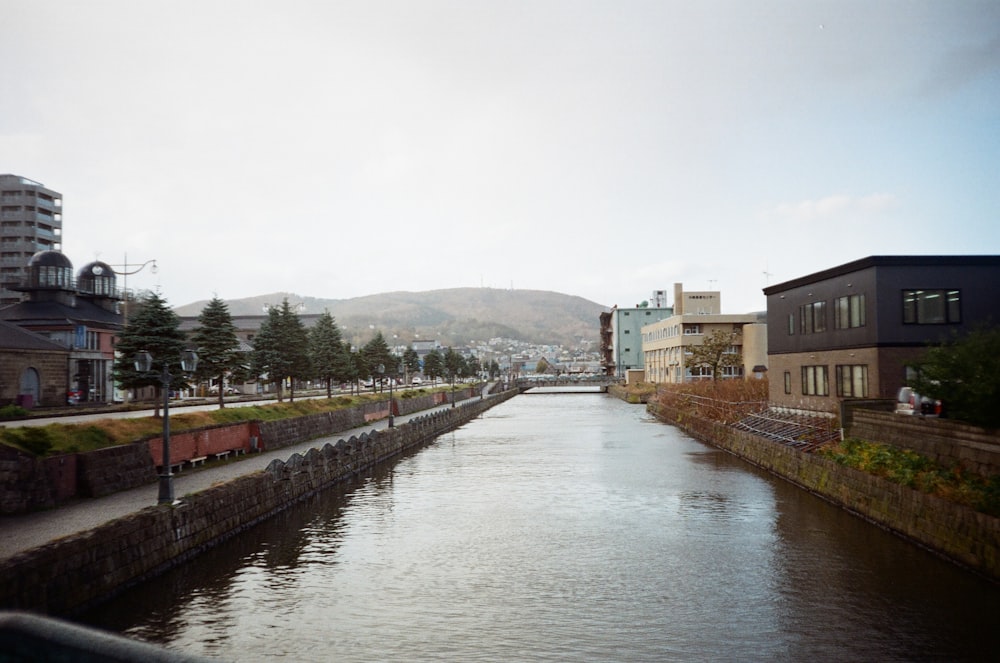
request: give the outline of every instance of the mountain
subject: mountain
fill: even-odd
[[[410,343],[414,338],[438,340],[442,345],[467,345],[471,340],[484,341],[498,336],[539,344],[558,344],[577,348],[581,341],[597,343],[599,335],[599,315],[608,308],[583,298],[549,291],[478,288],[456,288],[419,292],[398,291],[348,299],[322,299],[281,292],[247,298],[226,301],[232,316],[263,316],[267,306],[280,305],[285,298],[302,314],[319,314],[328,309],[348,340],[354,335],[367,337],[372,329],[380,330],[390,343],[395,335],[401,343]],[[197,317],[208,301],[203,300],[175,308],[175,312],[182,317]]]

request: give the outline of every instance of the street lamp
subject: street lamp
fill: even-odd
[[[389,379],[389,404],[388,427],[390,428],[394,427],[393,406],[393,380],[391,376]],[[385,365],[380,363],[377,369],[383,380],[385,375]]]
[[[160,378],[163,395],[162,454],[162,467],[159,482],[158,504],[174,504],[174,493],[170,457],[170,442],[169,409],[170,385],[173,376],[169,372],[168,363],[164,360]],[[148,351],[140,351],[136,355],[134,360],[136,371],[140,373],[148,373],[152,369],[153,356]],[[186,373],[193,373],[196,369],[198,358],[196,353],[191,350],[183,350],[181,354],[181,369]]]

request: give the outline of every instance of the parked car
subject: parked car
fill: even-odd
[[[910,387],[902,387],[899,391],[895,411],[898,414],[929,416],[941,416],[943,407],[941,400],[936,400],[920,394]]]

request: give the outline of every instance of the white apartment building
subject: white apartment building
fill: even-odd
[[[724,378],[739,377],[766,372],[767,362],[767,336],[766,313],[736,314],[721,314],[721,291],[704,291],[684,292],[682,284],[675,284],[674,316],[641,327],[645,381],[656,383],[678,383],[701,379],[712,379],[706,367],[690,366],[691,347],[702,344],[702,340],[717,330],[733,333],[732,352],[742,357],[741,365],[727,369]]]

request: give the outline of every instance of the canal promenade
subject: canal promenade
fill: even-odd
[[[139,487],[96,498],[79,499],[52,509],[25,514],[0,517],[0,562],[62,538],[89,531],[116,519],[131,515],[157,504],[158,482],[153,482]],[[321,447],[325,444],[387,428],[389,419],[371,421],[365,425],[278,449],[210,463],[174,474],[175,494],[182,502],[185,496],[264,470],[274,459],[285,461],[296,453],[305,454],[309,449]],[[421,416],[452,407],[447,404],[408,415],[394,416],[396,425],[402,424],[415,417]]]

